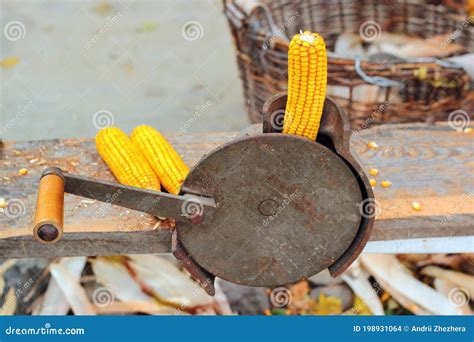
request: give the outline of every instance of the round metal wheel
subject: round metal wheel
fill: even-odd
[[[203,268],[215,275],[231,282],[254,286],[274,286],[296,282],[302,278],[308,277],[328,267],[348,248],[358,231],[361,219],[360,206],[362,195],[356,179],[344,161],[326,147],[301,137],[281,134],[260,134],[237,140],[216,149],[197,164],[183,185],[187,192],[194,191],[207,194],[216,200],[217,210],[211,218],[198,225],[178,221],[177,228],[178,237],[191,257]]]

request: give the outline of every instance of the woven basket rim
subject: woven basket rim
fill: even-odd
[[[236,0],[224,0],[226,7],[231,3],[236,5],[244,16],[242,22],[246,23],[246,28],[255,35],[260,35],[266,39],[272,39],[272,47],[278,45],[284,48],[288,49],[290,42],[290,38],[284,39],[275,35],[272,31],[261,29],[253,29],[249,24],[256,12],[266,7],[269,13],[271,12],[267,5],[259,0],[254,2],[258,4],[253,8],[250,13],[247,13],[236,4]],[[413,68],[419,68],[419,66],[429,66],[435,70],[460,70],[461,68],[454,66],[441,65],[435,61],[445,61],[447,57],[441,57],[439,58],[432,58],[432,61],[427,61],[427,58],[417,58],[407,59],[397,62],[388,62],[372,61],[362,58],[361,63],[364,68],[368,68],[380,66],[395,65],[403,66],[404,65],[417,65]],[[468,23],[468,28],[474,29],[474,16],[470,16],[467,12],[461,12],[442,4],[437,5],[433,4],[427,4],[425,5],[435,7],[437,11],[442,12],[449,18],[457,22],[457,25],[460,25],[467,21]],[[349,57],[331,55],[331,51],[328,55],[328,60],[355,64],[358,59]],[[419,1],[415,0],[401,0],[399,1],[411,4],[421,5]],[[457,56],[464,56],[473,53],[474,51],[469,51],[466,53]],[[409,37],[419,37],[415,35],[406,35]]]

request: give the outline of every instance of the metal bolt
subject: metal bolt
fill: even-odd
[[[278,207],[278,203],[275,200],[271,199],[268,199],[261,201],[258,207],[259,212],[263,215],[266,216],[271,216],[275,214]]]

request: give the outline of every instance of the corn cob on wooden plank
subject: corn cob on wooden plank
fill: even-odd
[[[145,125],[135,127],[131,135],[132,140],[140,149],[149,161],[153,169],[158,176],[161,184],[169,193],[176,194],[180,193],[180,187],[189,173],[189,169],[180,156],[163,136],[155,128]]]
[[[327,80],[327,59],[325,43],[322,37],[316,33],[306,32],[295,35],[289,45],[288,66],[288,98],[285,112],[283,132],[287,134],[294,134],[306,137],[315,141],[318,132],[326,94]]]
[[[125,133],[118,128],[114,127],[110,127],[100,130],[96,137],[96,147],[98,152],[120,183],[131,186],[160,191],[160,184],[157,176],[141,151]]]

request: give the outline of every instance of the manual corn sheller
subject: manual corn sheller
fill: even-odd
[[[57,168],[49,168],[41,175],[34,228],[34,237],[45,243],[55,243],[63,234],[63,214],[64,192],[175,220],[175,227],[172,232],[172,253],[209,294],[214,294],[214,280],[215,276],[243,285],[272,287],[296,282],[328,268],[333,276],[340,274],[358,257],[368,240],[373,226],[373,217],[370,213],[374,199],[372,189],[361,167],[349,149],[350,125],[345,113],[331,99],[326,98],[318,135],[316,141],[289,134],[282,134],[278,122],[285,111],[286,93],[270,98],[264,106],[263,133],[247,133],[205,155],[193,168],[184,182],[178,195],[132,187],[66,173]],[[122,195],[111,198],[118,190]]]

